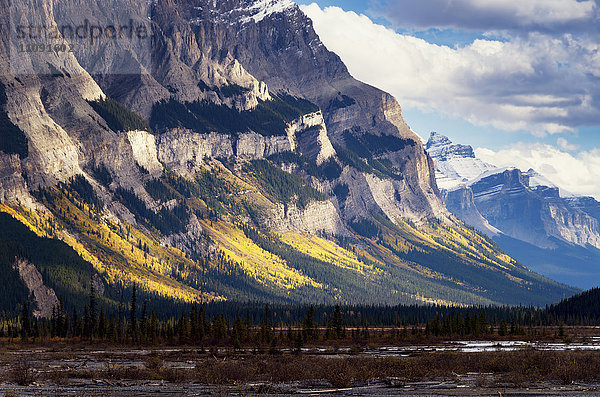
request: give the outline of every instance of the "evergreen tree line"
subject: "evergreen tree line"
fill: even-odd
[[[274,95],[271,101],[260,101],[254,109],[242,111],[205,100],[182,103],[171,99],[158,102],[153,106],[150,121],[150,125],[157,131],[161,132],[171,128],[184,127],[202,133],[217,132],[235,135],[239,133],[253,131],[264,136],[271,136],[284,135],[288,123],[299,118],[304,114],[318,111],[318,107],[303,99],[284,95],[280,97]],[[217,90],[224,97],[228,97],[242,94],[243,87],[225,86]]]
[[[416,305],[389,307],[378,306],[272,305],[255,302],[240,303],[228,302],[184,306],[179,315],[155,312],[148,298],[139,303],[136,285],[132,286],[126,303],[122,292],[118,308],[113,310],[103,305],[94,287],[94,283],[90,281],[89,296],[81,313],[75,308],[68,313],[61,299],[49,318],[32,317],[32,304],[25,300],[17,317],[6,311],[0,314],[0,337],[19,338],[24,340],[52,338],[77,338],[88,342],[101,341],[122,344],[194,344],[207,345],[229,343],[237,349],[249,343],[274,347],[284,341],[299,348],[310,341],[339,339],[349,337],[367,339],[379,327],[392,327],[391,336],[399,338],[409,337],[407,333],[440,337],[480,337],[486,335],[511,336],[532,335],[534,327],[559,325],[562,335],[565,318],[555,313],[562,304],[544,308],[526,307],[499,307],[493,306],[461,308]],[[587,318],[578,325],[588,325],[594,323]],[[591,298],[588,292],[583,300],[588,302]]]
[[[95,112],[99,114],[106,122],[109,127],[115,132],[124,131],[142,130],[151,132],[149,125],[139,116],[117,101],[109,97],[88,102]]]
[[[221,313],[208,314],[207,304],[198,305],[194,304],[182,311],[180,316],[158,316],[154,310],[149,310],[148,299],[139,304],[136,285],[132,286],[129,303],[125,304],[122,295],[117,311],[107,312],[100,303],[94,287],[91,282],[88,302],[84,306],[82,314],[75,309],[70,313],[66,313],[62,299],[53,309],[50,318],[39,318],[32,316],[32,305],[28,300],[23,304],[20,315],[12,318],[6,311],[0,315],[0,337],[20,338],[24,341],[40,340],[52,338],[75,338],[92,343],[100,341],[118,344],[134,344],[151,345],[164,344],[209,345],[229,342],[237,349],[251,342],[260,345],[270,345],[275,347],[278,341],[286,340],[299,346],[309,341],[317,340],[322,333],[325,339],[339,339],[345,336],[342,310],[340,305],[333,307],[324,334],[318,330],[320,325],[316,320],[314,306],[309,306],[303,319],[285,324],[280,322],[267,304],[261,307],[262,312],[259,321],[247,309],[244,315],[238,311],[234,317]]]
[[[339,178],[342,172],[342,168],[334,158],[331,158],[320,165],[317,165],[314,160],[313,160],[307,156],[298,154],[294,152],[289,151],[285,152],[281,152],[270,155],[267,159],[276,165],[285,164],[293,164],[309,175],[321,179],[326,179],[333,182],[335,179]]]
[[[300,208],[304,208],[312,201],[320,201],[327,200],[327,196],[313,187],[303,178],[297,175],[288,173],[273,165],[269,162],[265,160],[255,160],[248,163],[243,166],[244,171],[255,177],[265,191],[273,198],[277,201],[287,205],[294,200]]]

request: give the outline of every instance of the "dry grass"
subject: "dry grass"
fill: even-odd
[[[576,381],[592,382],[600,380],[600,352],[545,352],[524,350],[515,352],[471,353],[435,353],[407,359],[399,358],[365,358],[357,357],[335,358],[303,356],[263,357],[246,357],[238,359],[222,360],[209,359],[199,361],[196,368],[196,381],[208,384],[236,384],[254,381],[284,382],[325,379],[335,387],[344,387],[371,380],[391,378],[405,379],[409,381],[438,378],[454,378],[456,374],[479,373],[491,373],[500,375],[503,381],[519,387],[528,382],[555,381],[566,384]],[[483,378],[479,381],[482,385],[488,383],[490,379]]]
[[[29,362],[25,361],[21,361],[13,364],[9,367],[6,373],[6,381],[17,384],[21,386],[25,386],[29,385],[36,379],[36,375],[34,372],[32,367]]]
[[[397,379],[408,382],[435,379],[456,379],[457,374],[479,373],[474,382],[476,386],[491,387],[500,384],[521,387],[531,384],[548,381],[565,384],[569,384],[575,381],[588,382],[600,382],[600,352],[589,351],[556,352],[528,350],[520,350],[513,352],[461,353],[455,352],[431,353],[409,358],[377,358],[353,356],[337,357],[286,354],[278,355],[258,355],[244,354],[223,356],[201,355],[196,352],[180,353],[177,359],[195,362],[195,369],[174,369],[169,364],[175,357],[165,354],[154,353],[147,356],[142,366],[122,366],[108,365],[98,370],[52,370],[40,372],[39,379],[55,383],[68,383],[70,379],[145,380],[162,380],[173,383],[195,382],[211,385],[238,385],[252,382],[277,383],[325,380],[335,387],[346,387],[374,380]],[[30,384],[35,378],[31,366],[15,362],[10,364],[4,374],[5,381],[22,385]]]

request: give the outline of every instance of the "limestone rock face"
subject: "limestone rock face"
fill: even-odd
[[[37,307],[33,312],[33,316],[41,318],[49,317],[52,313],[53,308],[58,307],[59,301],[54,290],[44,285],[42,276],[33,263],[23,259],[16,259],[13,268],[19,272],[20,277],[33,297]]]
[[[501,233],[498,229],[491,225],[480,213],[474,201],[473,192],[468,186],[462,186],[460,187],[446,191],[447,190],[442,191],[442,196],[448,210],[468,225],[472,226],[481,232],[493,237]]]
[[[161,175],[163,167],[158,160],[157,153],[158,153],[156,143],[155,136],[145,131],[129,131],[127,135],[132,148],[134,158],[141,167],[143,167],[153,175]]]
[[[194,167],[195,163],[202,160],[205,156],[215,158],[227,158],[234,155],[231,136],[217,133],[205,134],[196,133],[189,130],[179,129],[175,129],[158,136],[158,159],[169,167],[176,169],[184,169],[189,166]]]
[[[311,202],[306,208],[301,209],[294,205],[289,206],[279,205],[271,211],[271,215],[266,220],[266,224],[273,229],[283,233],[290,231],[294,231],[314,234],[315,233],[322,232],[334,235],[345,235],[348,233],[335,207],[331,201],[319,201]]]
[[[419,138],[412,132],[404,120],[400,106],[391,95],[353,79],[339,57],[326,49],[312,27],[312,23],[293,2],[236,0],[225,2],[179,0],[154,3],[152,19],[154,36],[153,67],[149,74],[126,80],[113,75],[96,78],[106,92],[146,118],[150,116],[153,105],[160,100],[173,100],[184,102],[207,100],[214,103],[232,106],[240,110],[252,109],[257,104],[272,97],[272,93],[282,93],[305,97],[322,108],[322,113],[302,117],[297,126],[292,124],[287,132],[291,148],[321,164],[335,155],[334,145],[345,146],[344,133],[350,130],[368,140],[372,137],[392,137],[406,142],[403,148],[390,148],[379,144],[367,157],[377,157],[389,161],[404,178],[403,202],[395,204],[406,210],[403,216],[416,220],[432,217],[445,218],[449,216],[438,194],[432,161],[428,157]],[[232,140],[231,151],[226,138],[220,136],[224,148],[200,150],[183,157],[178,163],[192,159],[195,155],[228,155],[228,151],[252,158],[258,158],[282,150],[286,143],[278,139],[272,140],[250,135],[240,135],[240,140]],[[246,88],[245,93],[227,99],[206,87],[222,87],[233,84]],[[364,196],[354,198],[361,201],[372,194],[363,190]],[[309,128],[324,123],[324,129]],[[164,156],[170,149],[158,148]]]
[[[247,134],[242,134],[236,139],[234,138],[236,150],[235,155],[242,158],[257,159],[265,158],[273,154],[292,151],[293,142],[286,136],[277,136],[265,137],[255,133],[245,133]]]
[[[175,129],[158,136],[158,159],[170,168],[188,172],[195,168],[204,158],[229,158],[235,156],[241,159],[263,159],[273,154],[292,151],[294,141],[286,136],[275,136],[267,137],[254,133],[244,133],[237,136],[217,133],[203,134],[181,129]]]
[[[40,95],[43,87],[40,80],[34,76],[23,86],[17,83],[6,83],[7,98],[6,111],[11,121],[23,131],[27,137],[29,149],[29,155],[23,162],[22,167],[30,177],[28,181],[31,187],[48,186],[53,184],[57,181],[64,181],[81,171],[79,164],[79,151],[76,143],[68,133],[49,115]]]
[[[328,135],[327,128],[321,111],[305,115],[299,119],[292,122],[287,129],[287,134],[293,150],[298,146],[299,152],[315,162],[319,165],[331,158],[336,154]]]
[[[579,209],[568,206],[558,195],[558,189],[551,189],[529,188],[529,176],[516,169],[510,169],[501,172],[480,178],[470,185],[474,195],[474,200],[480,213],[494,226],[509,236],[522,240],[542,248],[554,248],[551,236],[581,246],[591,245],[595,247],[600,247],[600,229],[598,225],[598,220]]]
[[[158,159],[169,167],[180,170],[191,169],[204,158],[229,158],[234,156],[243,160],[264,159],[274,154],[297,151],[319,164],[334,156],[335,151],[327,135],[327,130],[323,120],[321,112],[314,112],[292,121],[282,135],[265,136],[252,132],[246,132],[233,135],[214,132],[208,134],[204,134],[184,129],[172,129],[158,136]],[[150,137],[145,136],[143,146],[138,132],[130,133],[130,141],[134,135],[145,153],[143,157],[148,157],[151,150],[152,142],[147,141]]]
[[[0,203],[21,205],[30,210],[40,209],[41,207],[30,194],[25,180],[22,175],[21,163],[18,155],[14,154],[10,155],[0,152]]]

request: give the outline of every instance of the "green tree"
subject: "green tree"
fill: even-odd
[[[303,324],[303,328],[304,338],[307,339],[312,339],[315,337],[316,331],[316,327],[314,317],[314,306],[310,305],[309,309],[304,319]]]
[[[503,318],[500,323],[499,329],[498,332],[499,336],[506,336],[508,332],[508,327],[507,323]]]
[[[137,343],[138,337],[138,332],[137,315],[136,308],[137,304],[136,289],[136,284],[134,283],[132,287],[132,294],[130,306],[130,320],[129,325],[130,331],[130,335],[133,341]]]
[[[334,310],[333,321],[333,325],[336,337],[339,339],[344,337],[345,333],[343,321],[343,317],[340,305],[338,304],[339,305],[335,305]]]

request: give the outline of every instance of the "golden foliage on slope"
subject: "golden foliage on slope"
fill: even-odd
[[[202,221],[201,223],[212,239],[226,256],[238,264],[247,275],[264,284],[269,284],[276,287],[288,289],[292,289],[304,286],[309,286],[323,289],[323,285],[316,282],[295,269],[289,267],[283,259],[259,247],[240,230],[232,224],[220,221]]]
[[[182,252],[174,248],[161,246],[157,240],[148,236],[132,226],[112,222],[93,212],[92,208],[57,188],[47,190],[43,204],[52,211],[55,217],[42,212],[33,212],[20,207],[12,208],[4,205],[0,206],[0,211],[9,213],[41,237],[57,237],[72,247],[85,260],[91,263],[98,272],[104,275],[109,283],[127,286],[136,283],[141,289],[159,296],[190,302],[196,302],[224,299],[213,293],[201,292],[172,277],[177,274],[182,280],[192,271],[201,271],[196,263],[187,258]]]
[[[382,270],[377,268],[371,264],[366,264],[360,260],[356,254],[341,247],[332,241],[315,236],[312,236],[291,232],[280,235],[281,240],[297,250],[310,256],[324,261],[336,266],[346,269],[355,271],[363,275],[372,274],[383,274]]]

